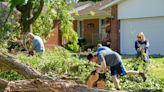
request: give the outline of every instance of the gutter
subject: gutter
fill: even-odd
[[[114,0],[113,2],[109,3],[106,5],[101,7],[99,10],[103,10],[107,8],[117,4],[121,2],[121,1],[125,1],[123,0]]]
[[[78,7],[76,8],[74,8],[76,12],[78,12],[85,9],[86,8],[95,4],[94,2],[90,2],[86,4]],[[71,14],[75,12],[73,11],[72,9],[70,12]]]

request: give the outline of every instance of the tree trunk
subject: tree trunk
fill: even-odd
[[[7,55],[6,55],[2,53],[0,53],[0,65],[1,65],[6,68],[9,69],[15,70],[17,72],[25,77],[25,78],[30,79],[36,78],[49,79],[53,79],[49,77],[42,74],[36,70],[32,68],[26,64],[22,63],[21,62],[16,60],[14,57]]]
[[[29,19],[31,18],[32,12],[32,5],[33,5],[31,1],[28,1],[27,5],[21,6],[25,8],[21,11],[22,16],[21,17],[22,31],[23,35],[24,34],[28,32],[32,32],[32,25],[33,24],[29,23]]]
[[[34,10],[38,10],[36,11],[34,11],[33,5],[34,5],[32,1],[33,0],[28,0],[28,3],[27,4],[22,6],[18,6],[16,7],[18,11],[19,10],[21,13],[21,17],[20,24],[22,28],[21,31],[22,34],[25,34],[29,32],[32,32],[32,23],[35,22],[35,21],[39,16],[40,15],[44,5],[44,0],[40,0],[39,4],[40,2],[40,4],[38,8]]]
[[[112,92],[112,91],[100,89],[94,88],[88,88],[87,86],[76,84],[76,83],[72,81],[56,80],[47,80],[36,79],[32,80],[24,80],[12,82],[9,83],[4,92]],[[122,92],[124,91],[119,91]]]
[[[7,80],[1,79],[0,80],[0,88],[5,88],[7,86],[8,82]],[[1,92],[1,91],[0,90],[0,92]]]

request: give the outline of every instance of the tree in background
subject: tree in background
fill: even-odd
[[[62,35],[62,37],[67,39],[73,44],[69,46],[76,51],[78,50],[78,44],[77,46],[78,41],[78,37],[76,32],[72,28],[70,20],[72,20],[73,19],[69,12],[70,8],[65,0],[0,0],[9,2],[10,6],[10,10],[9,15],[9,17],[12,11],[16,10],[20,12],[19,28],[21,29],[15,29],[17,30],[24,35],[24,39],[27,33],[32,31],[38,35],[45,36],[43,37],[48,37],[48,36],[52,30],[54,20],[59,20],[61,21],[61,25],[60,27]],[[7,20],[3,23],[7,24]],[[32,26],[33,25],[35,26]]]

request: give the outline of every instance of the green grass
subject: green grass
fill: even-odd
[[[137,86],[135,87],[139,86],[137,85],[148,86],[149,89],[149,86],[151,90],[151,88],[156,89],[163,89],[164,91],[164,57],[160,57],[158,58],[152,58],[150,59],[150,63],[148,65],[148,74],[147,72],[148,80],[146,82],[141,84],[136,83],[132,84]],[[125,58],[127,59],[123,59],[123,61],[127,70],[129,70],[129,68],[128,64],[131,59],[132,61],[132,58]],[[147,87],[142,87],[145,88],[147,89]]]
[[[149,73],[152,78],[156,78],[161,80],[164,81],[164,57],[162,58],[154,58],[150,59],[153,61],[151,63],[150,61],[150,66]]]
[[[148,73],[149,74],[151,78],[156,78],[161,80],[164,81],[164,57],[159,57],[161,58],[151,58],[149,66],[149,70]],[[123,62],[126,63],[132,58],[127,58],[129,59],[123,59]],[[129,67],[124,66],[127,68]]]

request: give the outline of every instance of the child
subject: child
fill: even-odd
[[[149,45],[149,41],[147,40],[146,39],[143,32],[139,32],[141,33],[138,33],[137,37],[137,41],[135,41],[135,48],[137,52],[137,58],[141,57],[141,59],[145,62],[149,61],[148,49]]]

